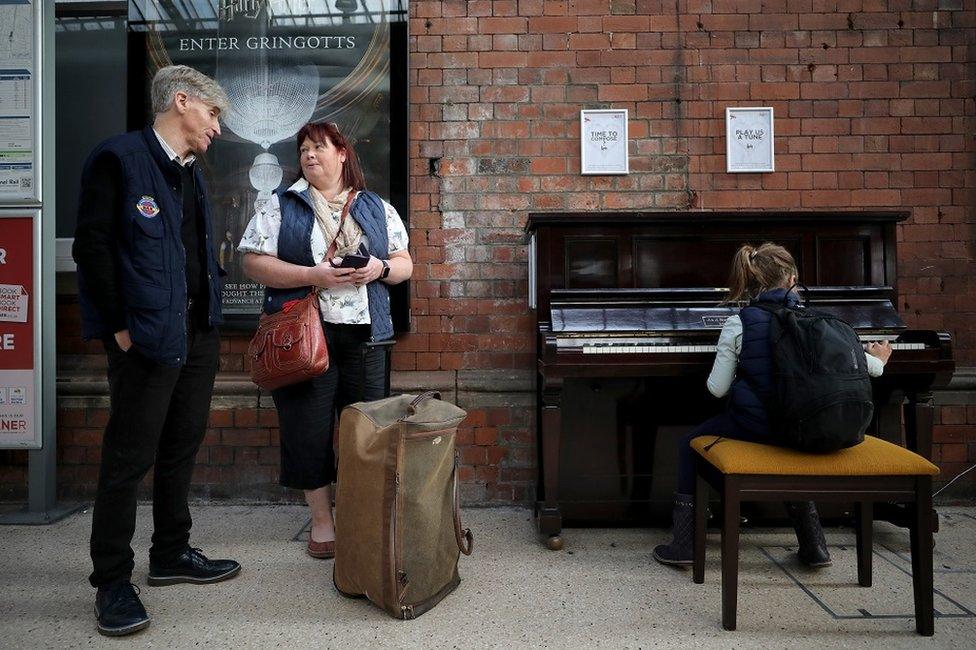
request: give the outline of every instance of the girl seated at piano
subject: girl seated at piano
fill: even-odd
[[[658,545],[652,554],[658,562],[670,565],[691,565],[693,558],[693,497],[695,476],[690,441],[698,436],[711,435],[776,445],[776,440],[771,436],[763,401],[750,384],[742,379],[739,368],[748,373],[759,390],[772,390],[772,352],[768,337],[770,312],[750,305],[756,302],[797,305],[800,299],[793,290],[797,281],[797,267],[790,253],[784,247],[771,243],[765,243],[758,247],[743,245],[733,258],[727,303],[749,302],[738,314],[727,319],[720,333],[713,367],[707,381],[707,388],[716,397],[730,396],[727,411],[704,422],[679,443],[678,483],[673,510],[673,538],[670,544]],[[788,502],[786,506],[797,535],[799,562],[811,567],[827,567],[831,562],[820,520],[813,502]],[[891,353],[891,346],[886,342],[868,344],[866,356],[869,376],[880,376]]]

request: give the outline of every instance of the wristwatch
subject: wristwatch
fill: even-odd
[[[383,269],[381,274],[380,279],[385,279],[389,276],[390,272],[390,266],[387,260],[380,260],[383,266]]]

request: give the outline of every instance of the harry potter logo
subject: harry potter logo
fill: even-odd
[[[252,19],[256,19],[260,13],[262,8],[266,4],[266,0],[219,0],[219,14],[220,20],[229,21],[233,20],[237,17],[242,17]],[[271,13],[269,6],[268,13]]]

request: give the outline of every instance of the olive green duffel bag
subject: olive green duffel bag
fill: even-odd
[[[395,617],[410,620],[429,610],[460,583],[457,567],[460,551],[470,556],[473,540],[470,530],[461,529],[458,486],[458,462],[455,446],[456,429],[466,416],[465,411],[440,399],[440,393],[428,392],[419,396],[402,395],[371,402],[354,403],[342,410],[338,436],[338,472],[336,496],[336,534],[334,582],[338,592],[350,597],[366,597]]]

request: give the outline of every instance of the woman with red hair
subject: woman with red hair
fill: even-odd
[[[379,348],[363,349],[366,342],[386,340],[393,336],[388,287],[410,278],[413,267],[406,230],[396,210],[379,196],[366,190],[364,177],[352,145],[333,123],[308,123],[298,132],[297,140],[301,177],[286,190],[278,190],[251,220],[237,249],[244,254],[243,267],[248,277],[265,285],[264,313],[271,314],[282,310],[289,301],[299,299],[316,289],[329,352],[329,369],[320,377],[271,391],[279,416],[281,447],[281,485],[303,490],[313,518],[306,552],[317,559],[334,557],[334,530],[331,487],[336,475],[332,428],[337,414],[350,402],[383,398],[386,378],[385,353]]]

